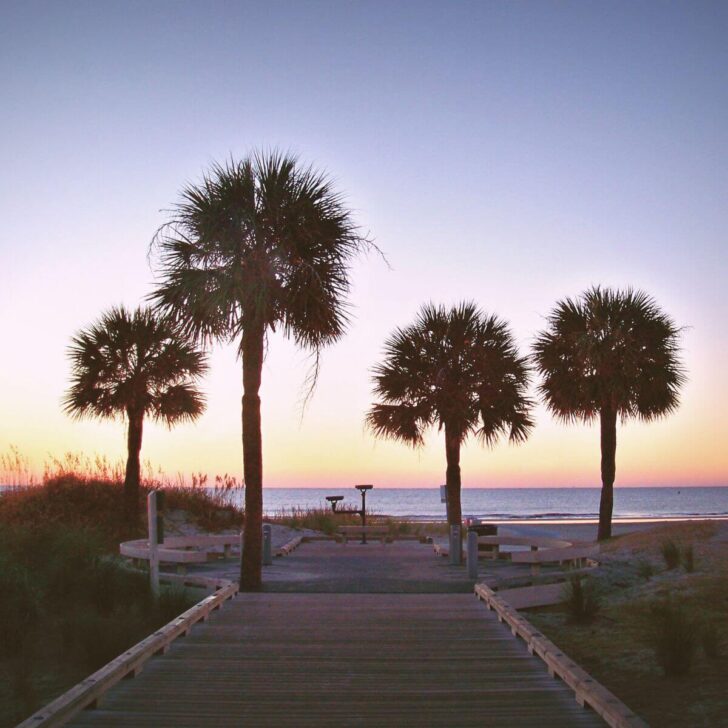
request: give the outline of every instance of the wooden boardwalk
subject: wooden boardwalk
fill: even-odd
[[[81,713],[69,725],[76,726],[132,727],[251,726],[301,727],[310,726],[415,726],[419,727],[514,726],[603,726],[598,716],[576,704],[572,690],[548,675],[545,667],[471,594],[398,594],[264,593],[240,595],[193,629],[190,635],[173,643],[168,653],[151,659],[138,677],[121,682],[105,695],[99,708]]]

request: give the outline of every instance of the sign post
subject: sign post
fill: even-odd
[[[151,591],[156,600],[159,596],[160,591],[159,584],[159,566],[158,543],[158,524],[157,491],[151,491],[147,498],[148,534],[149,560],[150,583]]]

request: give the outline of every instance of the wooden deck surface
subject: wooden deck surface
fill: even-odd
[[[237,726],[324,726],[445,726],[449,728],[471,726],[559,726],[596,726],[604,723],[575,702],[573,693],[561,682],[549,676],[545,667],[471,594],[305,594],[267,593],[241,594],[203,624],[195,626],[190,635],[173,643],[168,653],[151,659],[137,678],[123,681],[106,694],[99,708],[81,713],[70,726],[138,727]]]

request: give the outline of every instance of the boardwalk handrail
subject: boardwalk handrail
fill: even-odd
[[[206,577],[165,575],[161,579],[193,586],[212,588],[216,591],[164,626],[129,649],[19,724],[16,728],[29,728],[33,726],[52,728],[63,725],[83,709],[97,704],[103,694],[126,676],[136,676],[142,669],[143,664],[153,656],[167,651],[171,642],[181,635],[186,635],[195,623],[206,620],[212,611],[220,608],[225,601],[234,597],[238,590],[238,584],[227,580]]]
[[[532,625],[515,609],[485,584],[476,584],[474,590],[477,597],[484,602],[489,609],[495,611],[500,621],[506,623],[514,636],[520,637],[525,643],[530,653],[535,654],[543,660],[547,667],[549,674],[560,677],[574,692],[576,701],[581,705],[589,707],[602,717],[611,728],[647,728],[647,724],[612,693],[597,681],[564,653]]]
[[[209,560],[210,549],[224,547],[224,557],[231,556],[233,547],[239,547],[240,541],[240,534],[222,535],[199,534],[191,536],[178,536],[165,538],[164,542],[158,548],[159,562],[183,564],[203,562]],[[120,555],[132,559],[143,561],[150,558],[148,539],[138,539],[130,541],[122,542],[119,547]],[[275,555],[279,557],[287,555],[310,537],[296,536],[275,550]],[[184,550],[189,548],[199,549],[195,551]]]

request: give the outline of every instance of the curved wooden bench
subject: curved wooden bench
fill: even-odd
[[[224,548],[222,555],[226,558],[231,557],[233,546],[239,546],[240,538],[239,534],[221,535],[204,535],[169,537],[158,547],[158,555],[160,563],[168,563],[177,564],[178,572],[185,573],[187,564],[196,563],[204,563],[220,554],[212,549]],[[145,538],[121,543],[119,549],[122,556],[136,560],[149,561],[149,543]]]
[[[512,563],[526,563],[531,564],[531,572],[534,576],[540,573],[541,564],[566,564],[580,568],[584,565],[586,561],[598,556],[600,548],[598,544],[579,545],[566,548],[557,548],[526,552],[516,552],[511,555]]]
[[[529,546],[532,552],[538,549],[559,548],[563,548],[572,546],[572,542],[566,540],[543,537],[531,537],[501,536],[495,535],[493,536],[481,536],[478,538],[479,554],[480,557],[493,559],[501,557],[505,554],[510,556],[512,552],[500,552],[499,546]],[[487,547],[484,550],[481,546]]]

